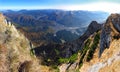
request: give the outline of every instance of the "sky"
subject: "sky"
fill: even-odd
[[[0,0],[0,10],[7,9],[11,9],[15,10],[16,8],[16,10],[23,9],[56,9],[71,10],[81,10],[96,11],[104,11],[112,13],[115,13],[120,12],[120,0]]]

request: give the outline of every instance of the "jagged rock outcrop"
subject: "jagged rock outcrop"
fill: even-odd
[[[83,62],[83,64],[81,68],[80,67],[80,72],[111,72],[109,71],[114,72],[119,72],[120,71],[119,67],[120,63],[120,48],[119,50],[120,46],[120,39],[116,40],[116,39],[112,41],[109,47],[109,49],[105,49],[100,58],[98,58],[99,48],[99,46],[97,47],[94,54],[93,53],[93,58],[88,62]]]
[[[119,31],[120,33],[119,27],[120,29],[120,15],[118,14],[111,14],[103,25],[102,30],[100,30],[100,42],[97,47],[94,51],[92,59],[90,61],[86,61],[84,60],[81,69],[80,67],[80,72],[111,72],[109,71],[114,72],[118,72],[120,71],[119,67],[120,63],[120,35]],[[88,49],[87,51],[88,53],[90,49]],[[83,57],[85,57],[89,55],[85,54],[87,55]]]
[[[103,27],[102,30],[101,37],[100,41],[101,39],[100,44],[100,48],[99,57],[100,57],[102,53],[105,49],[105,48],[109,48],[111,41],[115,38],[119,38],[120,36],[119,31],[120,33],[120,15],[118,14],[111,14],[106,21],[106,22]]]

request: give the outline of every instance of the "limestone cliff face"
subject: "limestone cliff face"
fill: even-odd
[[[111,14],[106,21],[105,24],[103,24],[102,30],[99,31],[100,35],[100,39],[98,44],[94,50],[93,56],[90,61],[85,60],[86,58],[85,59],[86,55],[88,58],[89,50],[91,49],[88,49],[88,50],[82,62],[83,62],[81,69],[80,67],[80,72],[119,72],[120,70],[119,65],[120,67],[120,15],[118,14]],[[93,38],[95,39],[94,36]],[[91,39],[90,37],[89,39]]]
[[[110,49],[105,49],[100,58],[98,58],[99,48],[98,46],[97,49],[96,49],[92,59],[88,62],[87,61],[83,62],[83,64],[81,68],[80,67],[80,72],[119,72],[120,70],[119,65],[120,67],[120,48],[119,50],[120,46],[120,39],[116,40],[113,40],[110,45],[109,48]]]
[[[100,48],[99,57],[100,57],[105,48],[109,48],[111,41],[115,38],[119,38],[120,34],[119,35],[120,29],[120,15],[118,14],[111,14],[108,18],[102,29],[102,31],[100,41]]]
[[[25,37],[25,36],[18,31],[16,30],[15,26],[10,23],[10,22],[6,20],[4,16],[0,13],[0,72],[47,72],[45,71],[50,72],[48,67],[43,66],[39,65],[39,63],[38,59],[34,56],[32,51],[31,50],[30,43],[28,39],[26,38]]]

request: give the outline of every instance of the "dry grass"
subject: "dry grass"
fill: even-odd
[[[20,72],[20,71],[21,70],[21,72],[36,72],[40,72],[40,67],[39,62],[37,58],[31,56],[30,53],[30,49],[29,42],[25,37],[25,36],[18,32],[14,26],[5,26],[8,24],[4,24],[5,17],[4,19],[4,17],[1,13],[0,16],[0,31],[1,29],[0,33],[2,38],[3,36],[3,39],[0,39],[0,72]],[[6,35],[7,38],[4,38],[5,36],[3,35]],[[6,40],[9,39],[9,41]],[[7,29],[7,34],[6,32]],[[23,69],[22,71],[21,69]]]
[[[6,49],[5,45],[1,45],[0,43],[0,72],[5,72],[9,71],[7,61],[7,56],[6,58],[7,54],[7,47]]]

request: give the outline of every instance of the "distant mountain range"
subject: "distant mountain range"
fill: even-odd
[[[87,27],[90,23],[90,22],[94,20],[100,23],[103,23],[108,16],[109,14],[105,12],[95,11],[96,12],[84,11],[71,11],[55,10],[24,10],[16,11],[8,10],[3,12],[4,14],[7,18],[7,20],[11,21],[12,23],[16,25],[17,29],[18,29],[23,32],[27,36],[29,40],[31,40],[34,45],[39,45],[49,43],[59,43],[68,42],[76,39],[84,33]]]
[[[81,25],[85,26],[89,24],[90,22],[94,20],[95,21],[99,22],[100,23],[102,22],[103,23],[108,16],[108,13],[104,12],[96,11],[90,12],[92,11],[71,11],[55,10],[23,10],[17,11],[7,10],[9,11],[4,11],[4,14],[10,18],[10,19],[19,24],[25,26],[34,26],[39,24],[40,25],[51,25],[49,26],[53,25],[58,24],[71,27],[81,26]],[[47,24],[48,21],[49,24]],[[44,23],[45,21],[46,23]],[[35,21],[37,22],[34,22]],[[38,23],[39,22],[41,23]]]

